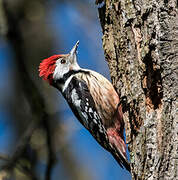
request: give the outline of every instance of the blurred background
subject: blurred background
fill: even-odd
[[[41,60],[55,54],[68,53],[77,40],[81,40],[78,51],[78,57],[80,66],[85,68],[92,69],[102,74],[109,79],[109,72],[102,48],[102,31],[99,22],[96,6],[94,0],[16,0],[0,0],[0,103],[0,180],[5,175],[10,179],[24,180],[28,179],[41,180],[54,180],[58,179],[71,180],[128,180],[132,178],[127,171],[120,168],[120,167],[110,154],[104,150],[82,126],[74,116],[63,98],[59,92],[40,79],[38,75],[38,67]],[[4,169],[8,170],[9,174],[4,174]]]

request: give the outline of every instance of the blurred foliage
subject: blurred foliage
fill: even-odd
[[[70,179],[86,180],[91,178],[85,167],[81,167],[78,163],[70,150],[70,146],[64,138],[67,130],[61,126],[59,119],[59,113],[55,114],[52,110],[56,105],[51,99],[55,99],[53,92],[49,88],[43,89],[38,77],[38,67],[40,60],[52,54],[51,50],[54,48],[55,38],[53,31],[46,22],[50,8],[50,3],[46,0],[0,0],[0,31],[2,39],[7,43],[13,58],[14,66],[13,70],[14,74],[13,79],[13,97],[2,106],[8,109],[8,113],[13,117],[9,122],[14,129],[15,139],[11,144],[10,150],[4,155],[8,157],[1,162],[0,179],[6,179],[29,180],[44,179],[49,180],[52,176],[52,171],[55,165],[59,161],[58,154],[60,157],[60,167],[67,172],[65,178],[60,174],[55,174],[55,176],[59,178]],[[87,9],[86,2],[77,0],[75,6],[81,9],[85,6],[85,14]],[[45,164],[45,170],[37,170]],[[59,4],[64,1],[58,1]]]

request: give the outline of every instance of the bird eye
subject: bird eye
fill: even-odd
[[[61,61],[61,64],[65,64],[66,62],[65,58],[64,60],[63,58]]]

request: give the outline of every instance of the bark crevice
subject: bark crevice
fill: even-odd
[[[152,51],[155,51],[155,46],[150,46],[149,49],[149,51],[145,56],[143,60],[144,64],[145,62],[145,67],[146,71],[143,74],[143,78],[144,76],[142,83],[142,87],[146,97],[146,103],[149,108],[151,108],[156,109],[160,107],[163,96],[162,84],[161,69],[156,68],[156,64],[154,64],[154,62],[153,58],[151,54]]]

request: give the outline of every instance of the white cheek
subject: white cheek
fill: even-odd
[[[56,66],[55,70],[53,74],[53,78],[56,80],[62,78],[63,78],[64,74],[66,74],[69,70],[68,66],[66,65],[61,64],[57,63]]]

